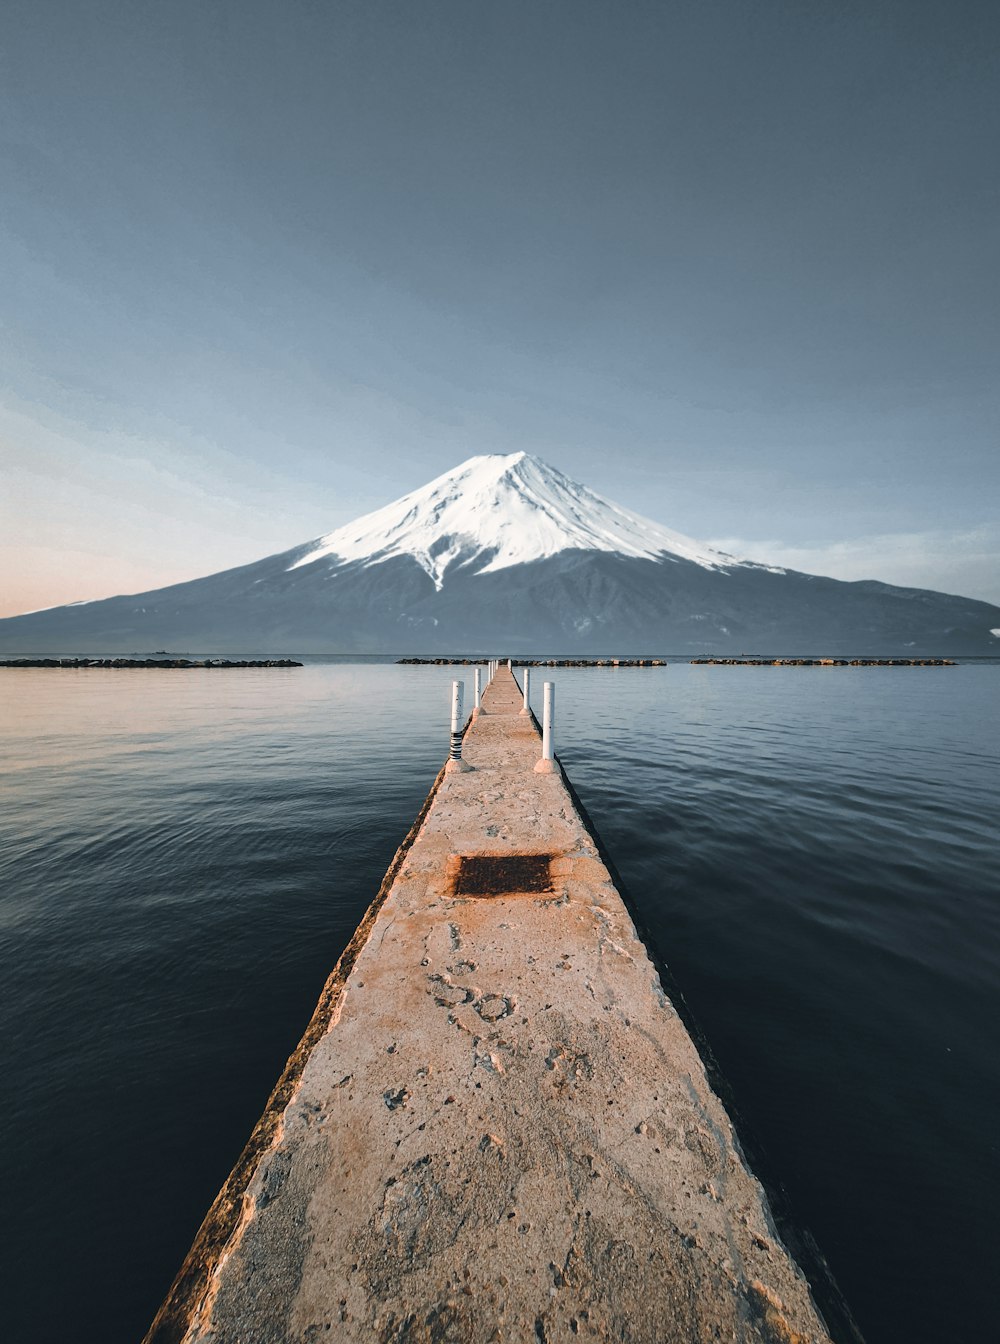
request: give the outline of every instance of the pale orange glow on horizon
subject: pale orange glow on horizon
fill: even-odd
[[[208,572],[204,565],[181,569],[175,565],[147,563],[138,558],[124,564],[123,557],[74,549],[58,550],[49,547],[0,545],[0,619],[50,607],[147,591],[199,577]]]

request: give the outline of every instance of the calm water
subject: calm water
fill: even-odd
[[[0,910],[3,1223],[14,1244],[5,1252],[4,1337],[13,1341],[114,1344],[140,1338],[310,1014],[321,985],[370,900],[444,757],[448,669],[343,664],[283,672],[2,672],[0,746],[6,793],[0,823]],[[971,664],[949,669],[726,669],[675,665],[663,670],[558,671],[559,753],[660,953],[715,1054],[752,1144],[798,1220],[820,1244],[870,1344],[995,1338],[996,1202],[1000,1194],[1000,911],[997,848],[1000,665]]]

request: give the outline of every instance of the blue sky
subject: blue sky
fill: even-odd
[[[297,3],[7,0],[0,21],[3,206],[0,218],[0,400],[2,612],[156,586],[252,560],[326,532],[479,452],[534,451],[598,491],[669,526],[753,556],[845,578],[875,577],[1000,600],[1000,524],[997,513],[999,9],[995,4],[800,0],[596,3],[592,0],[301,0]]]

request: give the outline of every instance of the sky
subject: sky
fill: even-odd
[[[0,31],[0,614],[161,586],[251,561],[322,535],[479,453],[529,450],[624,506],[731,552],[817,573],[937,588],[999,602],[1000,6],[991,0],[266,0],[4,0]]]

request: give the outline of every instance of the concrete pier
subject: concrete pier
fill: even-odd
[[[726,1340],[776,1344],[818,1344],[829,1339],[803,1276],[779,1240],[762,1189],[747,1168],[693,1043],[667,996],[559,771],[536,773],[540,741],[511,672],[499,667],[462,746],[469,771],[442,774],[333,977],[246,1150],[215,1204],[147,1338],[148,1344],[351,1341],[545,1344],[582,1339],[677,1344]]]

